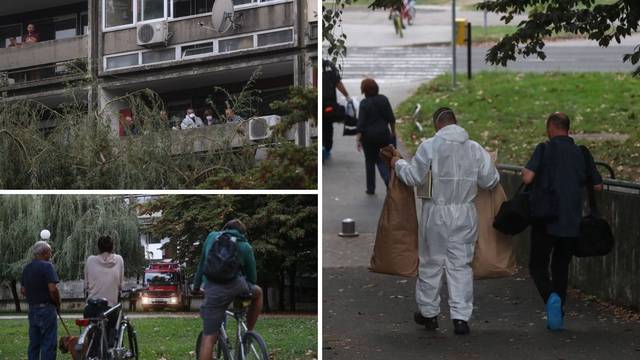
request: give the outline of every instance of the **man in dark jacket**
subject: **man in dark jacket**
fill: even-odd
[[[329,159],[333,144],[333,122],[337,120],[331,116],[336,110],[338,106],[336,89],[339,90],[349,101],[349,95],[341,80],[339,71],[331,61],[324,59],[323,62],[323,103],[322,129],[323,133],[323,159]]]
[[[33,259],[23,270],[21,282],[21,294],[27,298],[29,306],[29,337],[28,360],[56,360],[57,329],[57,313],[60,308],[60,297],[57,285],[59,280],[54,268],[50,261],[52,253],[51,248],[46,241],[39,241],[32,247]]]
[[[596,168],[593,158],[589,155],[586,162],[581,150],[568,135],[571,122],[566,114],[557,112],[550,115],[546,123],[548,142],[538,145],[522,173],[522,179],[525,184],[538,183],[547,183],[557,196],[556,212],[558,216],[553,220],[536,223],[532,226],[530,260],[530,273],[542,298],[546,305],[547,313],[547,327],[552,330],[558,330],[563,328],[564,305],[566,300],[569,264],[572,257],[572,244],[579,235],[582,214],[585,186],[593,186],[596,191],[602,191],[602,179]],[[551,279],[549,275],[549,265],[551,265]]]

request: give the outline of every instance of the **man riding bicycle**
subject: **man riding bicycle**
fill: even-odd
[[[256,263],[252,248],[246,237],[246,227],[239,219],[234,219],[225,224],[221,232],[215,231],[210,233],[205,242],[193,285],[194,292],[199,292],[202,284],[204,288],[204,301],[200,311],[203,322],[203,336],[200,351],[200,360],[210,360],[213,356],[213,350],[218,339],[219,330],[226,317],[226,310],[236,297],[247,294],[251,294],[252,298],[247,315],[247,327],[249,331],[253,331],[262,307],[262,291],[260,287],[255,285],[257,280]]]

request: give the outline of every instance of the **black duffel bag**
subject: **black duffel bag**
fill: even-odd
[[[355,106],[351,100],[347,104],[345,114],[343,133],[343,136],[353,136],[358,133],[357,126],[358,120],[356,116],[355,117],[356,111]]]
[[[573,248],[573,255],[577,257],[587,257],[604,256],[608,254],[612,251],[615,242],[611,228],[607,221],[601,218],[598,212],[593,186],[594,185],[588,171],[590,162],[591,155],[586,147],[580,146],[585,162],[585,166],[588,176],[586,184],[590,211],[590,214],[582,218],[580,225],[580,234],[575,240]]]
[[[528,191],[522,191],[525,185],[524,183],[521,183],[514,196],[510,200],[504,201],[494,219],[493,226],[495,229],[505,234],[512,235],[518,234],[525,230],[530,224],[530,218],[529,199],[530,195]]]

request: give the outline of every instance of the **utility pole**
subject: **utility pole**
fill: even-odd
[[[452,51],[452,87],[456,87],[456,30],[456,1],[454,0],[452,2],[452,37],[451,41]]]

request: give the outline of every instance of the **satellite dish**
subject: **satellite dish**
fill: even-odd
[[[232,0],[215,0],[212,10],[212,22],[214,30],[221,34],[225,33],[231,29],[234,25],[234,5]]]

